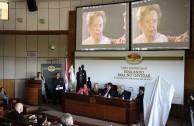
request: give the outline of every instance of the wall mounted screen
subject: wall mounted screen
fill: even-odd
[[[131,16],[132,20],[131,27],[131,50],[161,50],[182,49],[190,49],[190,7],[191,1],[189,0],[183,0],[179,1],[175,0],[151,0],[147,1],[144,1],[132,2],[131,9],[132,13]]]
[[[94,6],[77,7],[76,36],[76,50],[87,50],[91,51],[96,50],[129,50],[129,3],[117,3],[115,4],[110,4]]]

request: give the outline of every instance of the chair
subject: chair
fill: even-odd
[[[3,110],[8,110],[9,108],[9,106],[6,99],[0,99],[0,107],[3,107]]]
[[[124,99],[130,99],[131,97],[131,92],[129,91],[127,91],[126,98]]]
[[[20,100],[19,98],[10,98],[8,101],[9,106],[9,110],[11,110],[15,108],[15,104],[21,101]]]

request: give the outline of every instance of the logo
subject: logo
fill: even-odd
[[[96,99],[94,97],[90,97],[89,101],[91,105],[92,104],[96,104]]]
[[[55,71],[55,66],[48,66],[48,71],[52,72]]]
[[[131,64],[140,64],[138,63],[142,62],[143,58],[141,55],[134,53],[130,54],[126,56],[126,61]]]

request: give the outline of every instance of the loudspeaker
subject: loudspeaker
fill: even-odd
[[[30,12],[35,11],[39,10],[38,9],[36,4],[36,0],[27,0],[28,9]]]

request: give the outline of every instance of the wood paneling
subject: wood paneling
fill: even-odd
[[[192,90],[190,89],[194,90],[194,59],[186,59],[185,65],[186,63],[185,68],[185,90],[188,89]]]
[[[15,80],[3,80],[3,85],[7,94],[8,97],[10,98],[14,98],[15,96]]]
[[[76,11],[69,11],[69,38],[68,49],[68,53],[67,57],[69,57],[69,64],[74,64],[74,53],[76,49],[75,50],[76,36]]]
[[[0,80],[0,87],[3,87],[3,80]]]
[[[25,100],[26,104],[35,105],[39,105],[41,103],[42,99],[42,81],[40,80],[28,80],[26,83],[25,93],[26,95]]]

